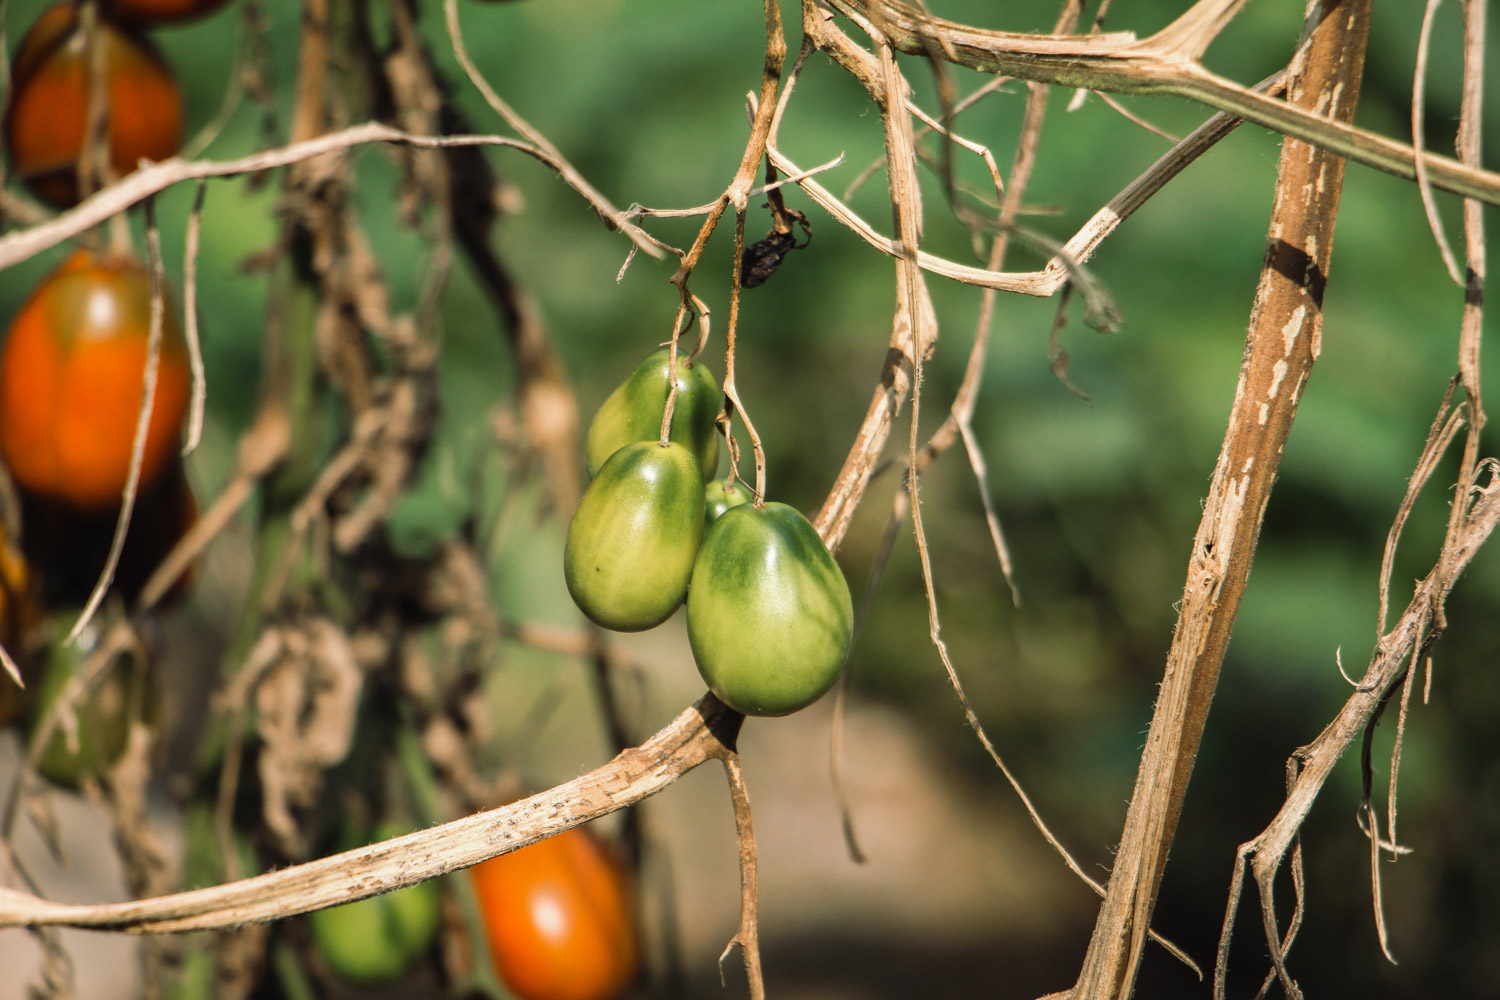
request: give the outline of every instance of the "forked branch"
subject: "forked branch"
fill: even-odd
[[[879,22],[895,47],[914,56],[938,52],[954,63],[984,72],[1077,88],[1115,93],[1166,94],[1184,97],[1263,126],[1351,160],[1408,179],[1416,180],[1416,156],[1413,147],[1323,116],[1305,105],[1276,99],[1209,72],[1196,59],[1239,4],[1204,0],[1157,34],[1141,40],[1128,32],[1087,35],[1045,36],[989,31],[936,18],[900,0],[826,0],[827,6],[859,23]],[[1425,170],[1432,186],[1492,204],[1500,204],[1500,175],[1441,156],[1423,154]]]
[[[1231,631],[1248,578],[1262,518],[1303,387],[1320,350],[1322,302],[1342,184],[1343,160],[1327,151],[1291,139],[1283,145],[1266,253],[1228,426],[1192,550],[1178,620],[1108,889],[1072,998],[1121,998],[1131,995],[1151,915]],[[1315,0],[1307,8],[1305,60],[1288,89],[1298,103],[1347,121],[1352,116],[1359,89],[1370,11],[1369,0],[1344,0],[1339,18],[1321,18],[1321,5]]]

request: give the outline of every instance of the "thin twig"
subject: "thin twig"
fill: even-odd
[[[154,407],[164,333],[166,302],[165,277],[161,254],[160,231],[155,218],[154,197],[147,197],[144,202],[146,226],[147,264],[150,300],[148,335],[141,396],[133,438],[127,478],[123,490],[115,530],[104,566],[83,608],[64,641],[72,644],[96,613],[111,585],[123,551],[140,485],[147,436]]]
[[[1344,161],[1328,152],[1291,139],[1283,144],[1267,241],[1231,413],[1188,562],[1179,614],[1109,884],[1073,994],[1077,998],[1130,994],[1141,961],[1147,931],[1211,705],[1227,644],[1248,580],[1265,508],[1305,384],[1321,348],[1322,305],[1342,188]],[[1298,85],[1289,89],[1296,101],[1331,118],[1351,119],[1358,96],[1371,9],[1366,0],[1348,0],[1332,18],[1317,1],[1306,8]],[[1273,932],[1266,941],[1280,963],[1279,941]]]
[[[37,225],[0,236],[0,270],[4,270],[47,249],[75,237],[162,190],[186,180],[252,174],[309,160],[322,155],[370,143],[406,144],[420,148],[441,148],[461,146],[500,146],[523,152],[561,173],[561,161],[536,145],[496,135],[418,135],[372,121],[227,161],[191,161],[175,158],[141,167],[110,186],[103,188],[70,210]]]
[[[1418,37],[1410,114],[1413,148],[1417,155],[1414,160],[1415,178],[1427,221],[1445,266],[1453,282],[1462,287],[1464,282],[1436,207],[1426,165],[1421,155],[1425,141],[1425,87],[1432,29],[1436,12],[1442,0],[1427,0]]]
[[[239,41],[221,102],[214,114],[182,147],[180,155],[189,160],[196,158],[216,140],[238,109],[246,91],[246,77],[252,59],[261,41],[264,24],[256,6],[249,3],[242,5]]]
[[[184,329],[190,364],[192,385],[187,434],[180,453],[185,457],[191,454],[201,441],[207,392],[206,379],[199,328],[197,304],[197,270],[202,223],[202,213],[206,192],[206,181],[200,179],[189,215],[184,252]]]
[[[665,255],[656,242],[636,226],[574,168],[544,134],[534,128],[499,96],[480,72],[467,51],[459,21],[457,0],[444,0],[445,25],[456,57],[468,78],[490,106],[519,134],[544,155],[538,157],[553,166],[563,179],[590,203],[604,220],[627,235],[638,248],[658,260]]]
[[[728,755],[743,718],[707,694],[649,740],[591,772],[529,798],[400,837],[230,883],[134,901],[96,904],[62,904],[0,887],[0,926],[73,926],[133,933],[174,933],[258,923],[365,898],[477,864],[633,804],[657,792],[702,763]]]
[[[765,990],[758,941],[758,884],[756,843],[749,797],[737,753],[728,753],[721,758],[730,789],[735,819],[741,879],[740,919],[736,932],[719,957],[721,980],[723,963],[736,944],[740,948],[746,972],[752,1000],[765,1000]]]
[[[1174,135],[1155,125],[1133,112],[1112,96],[1104,92],[1095,92],[1104,104],[1126,119],[1149,132],[1170,142],[1177,143],[1181,141],[1180,137]]]
[[[1223,23],[1219,12],[1203,13],[1218,0],[1205,0],[1155,35],[1139,40],[1130,32],[1058,37],[989,31],[931,17],[897,0],[878,0],[892,44],[901,51],[925,56],[930,40],[939,40],[955,62],[975,70],[1065,86],[1124,93],[1162,94],[1183,97],[1263,126],[1358,163],[1408,179],[1415,179],[1413,147],[1270,97],[1207,71],[1195,60]],[[1425,164],[1433,186],[1492,204],[1500,204],[1500,174],[1459,163],[1451,158],[1424,153]],[[858,21],[868,21],[870,0],[826,0],[829,6]]]

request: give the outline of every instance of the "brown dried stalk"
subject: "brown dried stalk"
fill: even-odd
[[[606,765],[566,783],[520,801],[411,834],[236,882],[136,901],[90,905],[57,903],[15,890],[0,888],[0,927],[62,925],[140,933],[173,933],[263,922],[371,896],[477,864],[633,804],[657,792],[702,763],[732,754],[742,717],[707,694],[641,746],[621,753]]]
[[[1241,118],[1221,113],[1208,119],[1107,203],[1038,272],[998,272],[998,260],[987,270],[953,263],[918,250],[918,261],[923,269],[961,282],[1044,297],[1054,294],[1067,283],[1104,240],[1169,181],[1240,124]],[[902,364],[904,336],[894,331],[880,380],[855,441],[834,486],[814,522],[832,548],[840,543],[886,442],[892,420],[904,402],[910,384]],[[867,63],[873,58],[827,20],[812,0],[806,0],[803,13],[804,35],[868,86],[878,86]],[[899,257],[902,251],[895,242],[879,235],[814,179],[797,181],[804,191],[836,218],[883,252]],[[805,173],[779,152],[773,140],[767,147],[767,156],[780,171],[796,176]],[[1278,93],[1283,83],[1279,74],[1258,84],[1257,89]]]
[[[1487,481],[1472,483],[1453,503],[1461,514],[1457,530],[1448,534],[1436,565],[1418,584],[1412,599],[1397,624],[1380,639],[1367,670],[1338,714],[1311,743],[1297,751],[1288,768],[1292,779],[1286,801],[1264,831],[1238,848],[1216,971],[1215,997],[1223,997],[1230,939],[1247,871],[1258,888],[1266,942],[1271,951],[1274,970],[1290,997],[1301,995],[1285,966],[1285,955],[1296,927],[1295,922],[1283,940],[1275,915],[1273,885],[1282,861],[1338,760],[1349,746],[1365,733],[1395,689],[1428,651],[1443,629],[1442,606],[1452,586],[1500,521],[1500,467],[1488,459],[1477,470]],[[1445,422],[1446,413],[1440,413],[1435,427]]]
[[[1396,787],[1409,702],[1416,669],[1445,627],[1444,603],[1455,581],[1500,521],[1500,467],[1493,458],[1479,459],[1479,440],[1484,421],[1478,368],[1487,255],[1481,204],[1466,198],[1463,209],[1467,270],[1458,357],[1459,375],[1448,387],[1389,533],[1379,581],[1380,606],[1376,647],[1365,673],[1338,714],[1311,744],[1299,749],[1288,762],[1288,796],[1277,815],[1262,833],[1238,848],[1217,962],[1215,995],[1222,998],[1230,938],[1247,868],[1259,891],[1263,928],[1272,956],[1271,974],[1291,997],[1302,995],[1286,966],[1286,956],[1300,923],[1301,887],[1297,882],[1298,906],[1284,934],[1279,931],[1272,890],[1280,866],[1334,766],[1351,744],[1362,736],[1361,770],[1364,787],[1359,821],[1371,844],[1371,881],[1377,933],[1383,952],[1392,960],[1382,903],[1380,852],[1404,853],[1396,840]],[[1465,423],[1468,427],[1445,539],[1432,571],[1417,584],[1413,597],[1395,626],[1386,631],[1391,567],[1398,541],[1415,501]],[[1464,87],[1458,139],[1459,156],[1466,164],[1479,162],[1486,7],[1481,3],[1465,3]],[[1400,697],[1387,796],[1387,834],[1382,838],[1372,800],[1371,743],[1376,722],[1399,687]],[[1455,407],[1452,396],[1461,385],[1468,399]]]
[[[1236,612],[1246,585],[1264,511],[1305,381],[1320,350],[1322,301],[1342,184],[1343,162],[1337,155],[1290,139],[1283,146],[1266,253],[1230,420],[1190,558],[1179,616],[1106,897],[1077,982],[1070,994],[1075,1000],[1130,996],[1141,957],[1145,936]],[[1315,0],[1308,7],[1302,65],[1294,68],[1288,88],[1294,102],[1348,120],[1357,98],[1370,12],[1369,0],[1344,0],[1338,17],[1320,17],[1323,7]]]
[[[1206,71],[1197,60],[1244,0],[1203,0],[1155,35],[1139,40],[1130,31],[1087,35],[1048,36],[990,31],[935,18],[899,0],[826,0],[827,6],[864,25],[877,18],[897,50],[925,57],[935,50],[954,63],[984,72],[1065,86],[1118,93],[1169,94],[1187,98],[1404,179],[1416,179],[1415,153],[1412,147],[1320,115],[1294,102],[1282,102]],[[1500,175],[1444,157],[1422,154],[1432,186],[1493,204],[1500,204]]]
[[[197,271],[203,207],[206,195],[206,181],[199,180],[187,224],[184,252],[184,333],[188,351],[192,379],[188,426],[181,453],[184,458],[194,452],[201,440],[207,392],[205,367],[203,359],[197,309]]]
[[[149,317],[147,348],[143,376],[142,395],[132,442],[127,478],[123,490],[115,530],[104,565],[93,589],[65,640],[69,644],[75,641],[97,612],[113,581],[124,547],[139,490],[147,434],[154,405],[164,331],[166,301],[164,269],[161,254],[160,233],[154,215],[154,196],[145,198],[146,242],[148,251]]]
[[[528,123],[496,93],[474,63],[467,50],[460,27],[457,0],[444,0],[445,25],[454,52],[470,81],[495,111],[534,147],[541,151],[566,182],[588,201],[604,221],[630,237],[635,247],[656,258],[664,256],[659,243],[635,225],[581,175],[562,155],[546,136]]]
[[[1441,0],[1427,0],[1418,38],[1410,113],[1413,147],[1418,153],[1422,152],[1425,133],[1425,105],[1426,77],[1432,28],[1436,12]],[[1445,266],[1454,283],[1462,287],[1464,283],[1438,213],[1425,165],[1420,156],[1415,160],[1416,180],[1429,226]]]
[[[734,809],[741,876],[741,908],[740,921],[734,936],[726,946],[719,959],[722,973],[722,964],[737,944],[743,955],[752,1000],[764,1000],[765,992],[758,943],[757,895],[758,891],[757,858],[751,806],[738,755],[732,752],[722,757]]]
[[[459,146],[498,146],[518,150],[559,171],[562,165],[542,149],[526,142],[496,135],[459,135],[437,136],[415,134],[370,121],[228,161],[188,161],[175,158],[155,164],[147,164],[81,202],[77,206],[42,223],[0,236],[0,271],[8,268],[45,250],[77,236],[151,196],[181,181],[255,173],[303,162],[328,153],[376,142],[404,144],[422,148],[439,148]]]

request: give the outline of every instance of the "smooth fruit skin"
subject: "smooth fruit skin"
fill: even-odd
[[[626,445],[609,458],[585,492],[570,523],[564,548],[564,570],[568,589],[578,607],[598,625],[620,631],[638,631],[654,627],[672,614],[685,596],[704,529],[703,490],[697,462],[685,447],[674,442],[663,447],[652,440]]]
[[[78,202],[77,167],[87,129],[89,86],[89,47],[74,3],[62,3],[48,9],[37,19],[17,50],[11,95],[4,122],[5,145],[15,173],[41,198],[61,208]],[[101,18],[96,26],[104,52],[107,139],[110,165],[118,177],[134,171],[140,158],[162,161],[177,153],[181,143],[183,107],[181,91],[169,67],[149,40]]]
[[[662,348],[650,354],[602,404],[590,425],[586,442],[586,458],[590,476],[595,475],[612,454],[626,444],[641,441],[659,441],[663,413],[668,391],[669,348]],[[678,353],[679,376],[669,439],[687,446],[697,458],[703,480],[711,480],[718,469],[719,437],[714,422],[722,406],[716,379],[701,362],[688,363],[686,353]]]
[[[638,962],[637,932],[627,877],[607,850],[581,828],[576,828],[478,865],[470,870],[485,922],[493,966],[517,1000],[608,1000],[617,996],[635,980]]]
[[[827,691],[841,671],[851,642],[853,617],[851,596],[843,574],[811,524],[796,508],[771,502],[760,508],[745,504],[726,511],[710,528],[699,550],[687,603],[687,625],[690,642],[700,672],[714,694],[728,706],[747,715],[780,716],[805,708]]]
[[[393,984],[410,973],[434,944],[441,922],[441,892],[437,883],[431,880],[402,889],[308,914],[308,921],[315,945],[330,970],[343,981],[364,985]],[[385,839],[402,831],[396,831],[379,837]]]
[[[95,774],[117,762],[127,745],[133,703],[144,699],[144,694],[136,685],[143,681],[134,664],[127,661],[114,664],[88,695],[74,707],[72,728],[77,732],[77,743],[70,746],[63,725],[54,730],[37,763],[38,773],[59,786],[77,789],[84,774]],[[81,666],[85,654],[76,647],[65,645],[60,634],[54,637],[37,689],[28,731],[29,736]]]
[[[23,490],[86,510],[117,505],[127,477],[137,412],[141,403],[149,326],[149,287],[146,269],[131,258],[100,257],[81,249],[35,289],[12,323],[0,353],[0,455]],[[165,314],[157,386],[145,446],[142,483],[150,483],[176,449],[188,402],[190,378],[187,354],[169,302]]]
[[[705,526],[710,525],[729,509],[751,502],[754,498],[751,490],[740,480],[731,483],[724,479],[717,479],[706,484],[704,488],[705,496]]]

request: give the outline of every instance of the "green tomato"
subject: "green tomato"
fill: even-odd
[[[669,389],[668,382],[669,348],[662,348],[650,354],[602,404],[589,427],[586,444],[586,458],[590,476],[596,475],[611,455],[627,444],[642,441],[659,441],[664,408]],[[669,439],[684,445],[696,456],[703,480],[712,479],[718,468],[719,438],[715,423],[722,401],[716,381],[703,362],[689,363],[685,352],[678,353],[679,376]]]
[[[705,498],[705,524],[710,525],[729,509],[753,501],[753,493],[742,481],[736,480],[733,484],[722,478],[708,483],[704,486]]]
[[[797,711],[813,703],[832,686],[846,659],[852,635],[853,613],[850,591],[841,571],[808,519],[786,504],[771,503],[759,508],[749,505],[733,507],[721,515],[706,534],[696,560],[687,606],[687,634],[700,672],[714,694],[729,707],[749,715],[778,716]]]
[[[414,969],[435,941],[441,920],[441,891],[435,881],[428,881],[385,894],[310,913],[308,919],[314,941],[328,968],[342,980],[363,985],[388,984],[401,980]]]
[[[697,461],[689,450],[675,441],[663,447],[653,440],[625,445],[607,460],[585,492],[570,523],[565,544],[564,567],[568,589],[578,607],[598,625],[620,631],[639,631],[653,627],[670,616],[685,596],[704,529],[703,489]]]
[[[111,665],[91,693],[71,710],[77,734],[76,747],[70,747],[62,725],[55,729],[37,764],[38,772],[50,781],[67,788],[78,788],[83,774],[96,773],[118,761],[128,742],[132,699],[143,696],[134,684],[139,677],[134,665],[128,659]],[[57,638],[52,645],[44,672],[39,684],[31,724],[33,729],[61,694],[82,662],[84,655],[77,646],[68,646]]]

